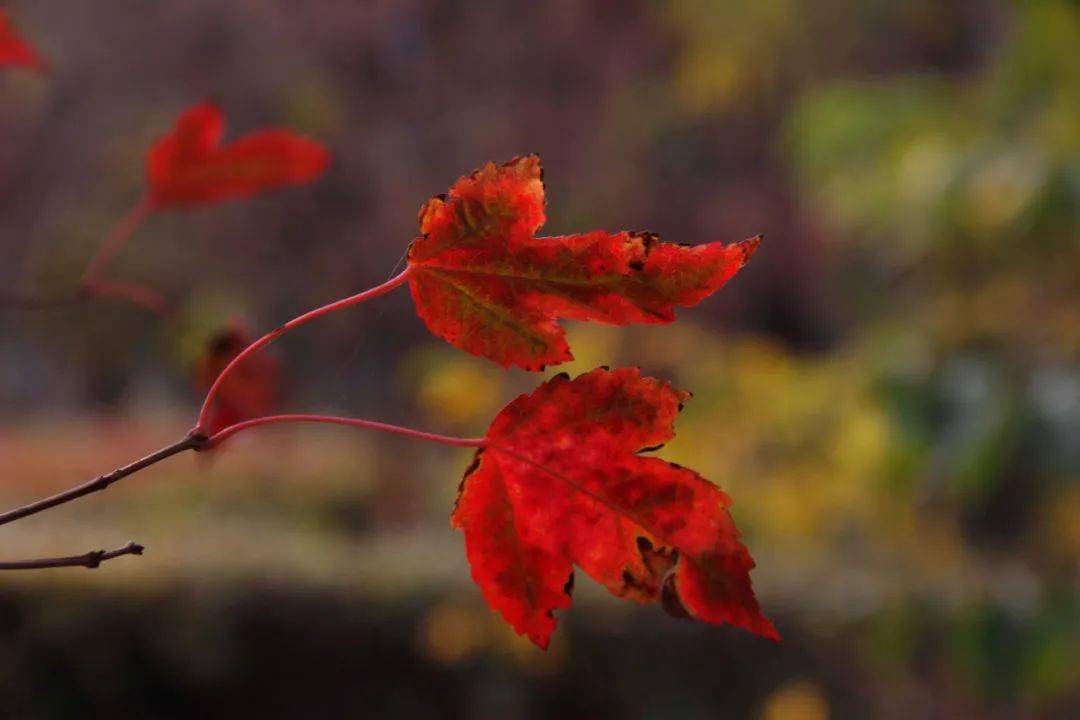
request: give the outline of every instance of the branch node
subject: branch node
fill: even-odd
[[[110,473],[101,475],[96,478],[94,482],[95,490],[104,490],[119,479],[115,471]]]
[[[91,551],[81,555],[61,557],[52,557],[18,561],[0,561],[0,570],[32,570],[56,568],[81,567],[92,569],[97,569],[104,562],[127,555],[142,555],[145,547],[135,542],[128,542],[125,546],[111,551],[101,550]]]
[[[209,436],[199,428],[197,427],[190,431],[186,438],[186,440],[190,448],[197,452],[200,452],[206,449],[209,440]]]

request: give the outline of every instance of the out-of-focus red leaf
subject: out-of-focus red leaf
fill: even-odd
[[[269,354],[259,353],[247,358],[231,371],[218,390],[205,431],[209,435],[238,422],[270,413],[277,404],[280,380],[280,369],[277,360]],[[250,344],[253,338],[241,327],[231,326],[212,336],[207,343],[204,352],[195,367],[195,379],[198,389],[203,392],[207,391],[227,364],[240,352]]]
[[[17,34],[5,11],[0,8],[0,67],[9,66],[15,66],[44,71],[46,66],[44,61],[37,51]]]
[[[599,231],[556,237],[535,237],[545,220],[545,196],[539,157],[527,155],[500,166],[490,163],[456,182],[448,194],[432,198],[420,210],[421,237],[414,241],[409,252],[410,284],[418,313],[432,332],[460,348],[503,365],[534,370],[573,359],[558,318],[616,324],[672,322],[675,308],[694,305],[724,285],[749,259],[761,241],[760,236],[729,245],[713,243],[693,247],[663,242],[653,233]]]
[[[778,641],[777,629],[761,614],[748,573],[754,565],[728,512],[729,497],[696,472],[640,453],[663,444],[674,436],[673,421],[689,395],[657,379],[643,377],[636,368],[594,370],[571,381],[563,374],[511,402],[497,415],[463,481],[452,519],[453,526],[463,529],[472,574],[490,605],[518,632],[545,648],[555,627],[554,610],[569,606],[573,564],[617,595],[645,603],[659,601],[672,615],[737,626]]]
[[[272,129],[253,132],[227,145],[221,145],[225,127],[223,115],[214,104],[204,103],[191,108],[181,116],[172,132],[155,143],[148,153],[147,166],[151,200],[156,207],[174,207],[242,198],[285,185],[306,183],[322,174],[329,164],[329,154],[319,143],[284,129]]]

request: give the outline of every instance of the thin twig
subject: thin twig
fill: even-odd
[[[114,483],[126,477],[179,453],[201,447],[205,442],[205,437],[192,434],[138,460],[107,474],[99,476],[88,482],[47,498],[42,499],[0,514],[0,525],[6,524],[105,489]]]
[[[25,570],[70,567],[83,567],[91,569],[98,568],[102,562],[126,555],[142,555],[144,547],[136,542],[130,542],[126,545],[113,551],[98,550],[75,556],[47,558],[19,561],[0,562],[0,570]]]
[[[163,295],[148,287],[129,282],[99,280],[91,284],[83,284],[77,291],[64,294],[51,296],[39,295],[23,291],[0,291],[0,310],[44,310],[73,305],[86,299],[121,299],[167,320],[175,316],[175,311]]]
[[[69,293],[64,295],[48,296],[38,295],[26,292],[14,290],[0,292],[0,310],[9,308],[22,310],[37,309],[44,309],[72,304],[80,299],[80,295],[76,293]]]

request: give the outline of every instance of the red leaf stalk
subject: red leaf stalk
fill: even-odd
[[[146,196],[128,211],[101,243],[97,251],[90,261],[83,275],[82,284],[84,288],[92,287],[102,279],[107,269],[117,254],[152,213],[155,209],[150,197]]]
[[[264,425],[284,423],[312,423],[331,424],[370,429],[458,447],[482,447],[485,443],[485,438],[464,438],[431,433],[410,428],[366,419],[313,414],[282,414],[256,418],[240,422],[224,428],[208,438],[200,449],[209,449],[233,435],[246,429]]]
[[[411,267],[407,267],[404,271],[382,284],[364,291],[317,308],[292,319],[276,329],[261,337],[236,355],[218,376],[208,391],[199,414],[193,434],[204,434],[213,402],[225,378],[245,359],[276,340],[287,332],[318,318],[385,294],[406,282],[411,271]]]

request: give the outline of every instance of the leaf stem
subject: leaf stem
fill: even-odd
[[[113,551],[98,550],[75,556],[46,558],[21,561],[10,561],[0,562],[0,570],[26,570],[71,567],[83,567],[91,569],[98,568],[102,562],[126,555],[142,555],[144,547],[136,542],[130,542],[126,545]]]
[[[405,283],[411,271],[411,266],[407,266],[403,271],[384,283],[364,291],[317,308],[290,320],[276,329],[259,338],[235,356],[225,367],[212,384],[203,402],[193,434],[202,434],[213,402],[223,382],[236,367],[248,357],[276,340],[287,332],[315,319],[379,296],[384,294]]]
[[[312,414],[282,414],[255,418],[230,425],[210,436],[201,447],[205,449],[211,448],[231,436],[246,429],[264,425],[283,423],[313,423],[332,424],[370,429],[460,447],[482,447],[485,443],[485,438],[466,438],[436,434],[381,422],[359,418]]]
[[[84,285],[83,290],[85,294],[101,298],[113,297],[126,300],[137,306],[166,319],[173,317],[174,310],[167,300],[159,293],[145,286],[128,282],[99,280],[91,285]]]
[[[102,279],[107,269],[117,254],[155,209],[152,199],[147,194],[127,212],[104,239],[89,262],[83,275],[81,283],[84,288],[93,287]]]
[[[172,317],[173,309],[161,294],[152,289],[135,283],[104,280],[106,272],[118,253],[132,236],[157,208],[148,194],[131,208],[104,239],[89,262],[80,283],[80,287],[83,295],[93,297],[112,297],[126,300],[135,305],[167,319]]]
[[[162,317],[171,318],[174,311],[162,295],[150,288],[135,283],[104,280],[104,274],[119,251],[155,210],[154,202],[147,195],[130,209],[106,236],[89,262],[79,283],[78,291],[54,297],[46,297],[11,291],[0,293],[0,307],[17,307],[25,309],[39,309],[76,303],[83,298],[120,298]]]

